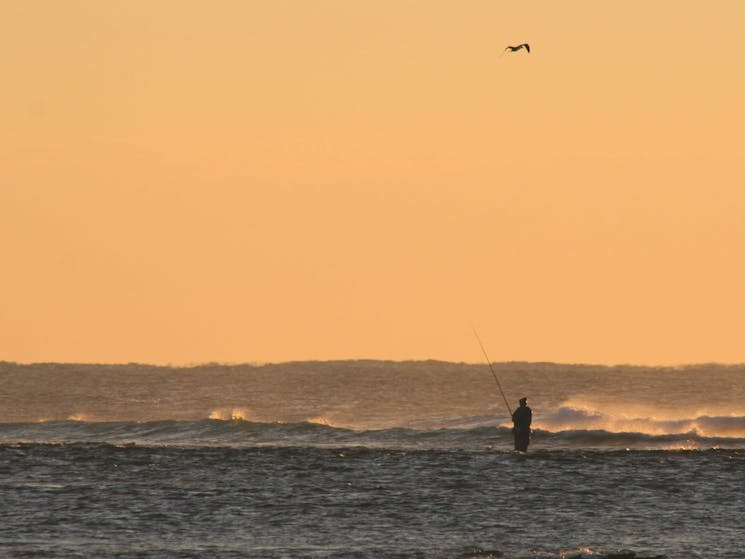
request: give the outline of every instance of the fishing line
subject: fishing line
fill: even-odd
[[[508,414],[508,416],[512,417],[512,412],[510,408],[509,404],[503,391],[499,380],[493,368],[489,358],[482,342],[474,326],[473,331],[478,341],[488,365],[491,372],[495,380],[505,404]]]

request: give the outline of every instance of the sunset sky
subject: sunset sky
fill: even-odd
[[[357,358],[483,360],[472,328],[476,328],[492,360],[660,364],[745,360],[745,1],[566,1],[306,0],[0,0],[0,360],[171,363],[272,361]],[[529,41],[532,52],[503,53],[504,46]]]

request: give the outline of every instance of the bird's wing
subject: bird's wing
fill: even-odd
[[[522,46],[526,49],[529,54],[530,52],[530,47],[528,43],[524,43]]]

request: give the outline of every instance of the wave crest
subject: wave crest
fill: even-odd
[[[398,428],[359,431],[309,422],[291,423],[262,423],[242,420],[234,421],[206,419],[201,421],[105,422],[63,421],[44,423],[30,423],[0,424],[0,444],[37,443],[92,443],[152,445],[223,446],[247,447],[256,446],[359,447],[416,450],[454,449],[472,451],[512,451],[512,430],[506,427],[484,426],[469,428],[442,428],[429,430]],[[615,433],[603,430],[576,429],[553,432],[536,428],[530,450],[596,449],[601,450],[684,450],[718,448],[745,449],[745,437],[711,437],[692,432],[676,434],[654,435],[626,432]]]

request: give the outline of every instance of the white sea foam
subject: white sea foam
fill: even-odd
[[[224,408],[213,409],[208,415],[209,419],[228,421],[234,421],[243,420],[247,421],[251,420],[255,420],[255,416],[247,408],[242,408],[222,407]]]

